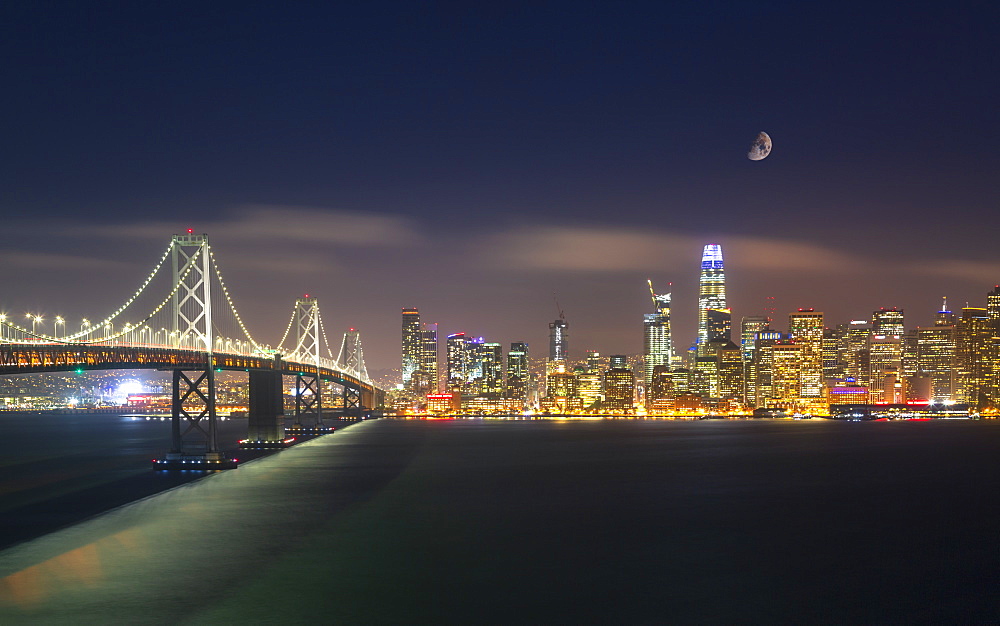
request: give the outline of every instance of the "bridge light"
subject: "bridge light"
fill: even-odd
[[[187,231],[188,234],[193,234],[193,230],[192,228],[188,228]]]

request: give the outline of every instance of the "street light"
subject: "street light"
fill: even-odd
[[[60,316],[56,316],[54,322],[54,326],[53,335],[58,338],[58,327],[61,323],[65,334],[65,319]]]
[[[34,315],[29,313],[25,316],[31,320],[32,324],[32,334],[36,334],[36,323],[43,321],[43,317],[39,315]]]

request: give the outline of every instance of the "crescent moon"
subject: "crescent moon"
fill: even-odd
[[[759,161],[767,157],[770,153],[772,146],[772,140],[766,132],[761,131],[753,141],[747,155],[750,160]]]

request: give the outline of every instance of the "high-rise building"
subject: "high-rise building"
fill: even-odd
[[[651,382],[646,393],[646,406],[648,411],[654,414],[662,414],[674,408],[674,403],[673,378],[669,366],[665,365],[658,365],[654,368]]]
[[[419,367],[415,375],[420,376],[421,383],[413,386],[419,387],[420,394],[437,393],[439,384],[438,377],[438,328],[436,323],[421,325],[421,346]]]
[[[978,406],[988,382],[989,351],[993,334],[989,321],[987,308],[965,307],[956,325],[957,343],[957,379],[956,401]]]
[[[601,372],[602,358],[598,351],[590,350],[586,352],[587,371]]]
[[[590,350],[586,354],[586,363],[581,372],[576,374],[578,394],[582,400],[583,409],[588,409],[599,403],[602,397],[602,380],[601,357],[599,352]]]
[[[464,332],[447,335],[446,343],[447,391],[460,393],[464,390],[468,375],[469,364],[466,343],[466,334]]]
[[[481,375],[478,386],[478,393],[498,397],[503,393],[505,379],[503,371],[503,357],[501,344],[493,342],[480,343],[479,352],[481,364]]]
[[[757,333],[769,325],[770,320],[765,316],[743,316],[741,323],[741,331],[740,340],[743,357],[746,362],[752,362],[755,343]]]
[[[872,327],[870,323],[864,320],[853,320],[847,324],[838,325],[837,332],[841,341],[838,351],[838,360],[844,363],[845,378],[850,378],[858,385],[867,387],[869,383],[869,364],[868,341],[869,337],[872,333]]]
[[[771,332],[767,316],[756,316],[748,320],[748,316],[743,318],[741,341],[742,345],[741,351],[743,358],[744,401],[748,407],[755,407],[757,395],[757,356],[756,351],[759,341],[759,337],[762,332]],[[758,323],[760,319],[764,320],[763,326]]]
[[[412,385],[411,381],[413,374],[420,366],[422,347],[420,318],[418,308],[402,308],[402,381],[404,388],[410,389]]]
[[[808,360],[805,355],[805,344],[782,341],[771,346],[772,359],[771,370],[771,387],[770,398],[767,402],[766,406],[785,407],[795,406],[802,396],[801,392],[804,386],[803,377],[807,370],[801,366]]]
[[[872,333],[878,335],[897,335],[901,336],[905,334],[904,314],[902,309],[895,308],[887,309],[883,307],[872,313]]]
[[[512,342],[507,357],[507,397],[524,400],[526,398],[527,384],[529,377],[528,352],[528,344],[524,342]]]
[[[645,362],[644,383],[647,389],[649,388],[653,370],[658,365],[670,365],[673,354],[670,313],[671,303],[671,293],[657,295],[653,289],[651,281],[647,281],[654,306],[656,312],[644,314],[644,346]]]
[[[699,284],[699,301],[698,332],[696,347],[699,356],[709,356],[710,349],[708,343],[714,339],[731,340],[731,311],[726,304],[725,277],[721,244],[704,245]]]
[[[612,367],[607,370],[604,375],[604,408],[610,411],[626,413],[631,413],[634,409],[635,385],[635,377],[631,368],[627,367],[627,361],[624,355],[613,355],[610,360]]]
[[[789,334],[792,341],[801,346],[801,371],[800,375],[801,387],[800,398],[818,398],[822,396],[823,384],[823,334],[824,328],[823,313],[801,308],[789,315]]]
[[[566,361],[568,352],[568,323],[561,314],[560,318],[549,323],[549,361]]]
[[[930,378],[930,390],[927,399],[938,404],[954,401],[956,388],[957,352],[956,319],[953,313],[947,309],[946,298],[942,306],[942,310],[938,312],[933,327],[917,327],[917,349],[918,371],[920,375]]]
[[[744,368],[741,348],[731,341],[720,346],[716,352],[718,384],[717,397],[734,401],[741,405],[745,403],[744,384]]]
[[[996,285],[994,289],[987,294],[987,317],[990,322],[994,324],[1000,324],[1000,285]]]
[[[753,395],[748,397],[747,404],[754,407],[765,407],[773,395],[773,381],[774,359],[773,347],[783,341],[782,333],[765,328],[758,332],[755,342],[754,357],[754,371],[755,379]]]
[[[874,403],[882,402],[888,404],[895,403],[893,398],[888,397],[885,392],[888,384],[892,384],[903,379],[902,356],[902,337],[898,335],[882,335],[872,334],[869,338],[868,350],[869,356],[869,377],[870,401]]]

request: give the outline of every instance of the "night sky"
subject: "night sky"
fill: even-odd
[[[879,307],[905,307],[908,326],[930,323],[944,295],[953,309],[981,305],[1000,276],[996,239],[1000,127],[996,13],[984,3],[912,3],[592,3],[578,2],[483,3],[89,3],[7,2],[0,10],[0,121],[0,210],[5,218],[0,258],[0,311],[81,317],[101,318],[133,292],[176,232],[208,232],[238,306],[258,340],[277,343],[296,296],[318,295],[330,331],[359,327],[372,370],[400,366],[400,307],[418,307],[426,322],[439,322],[441,335],[463,331],[501,342],[528,340],[536,357],[547,352],[547,323],[557,316],[554,292],[570,323],[570,354],[642,352],[642,314],[652,310],[645,279],[662,291],[673,281],[675,345],[686,349],[694,339],[701,246],[722,243],[734,320],[762,312],[766,296],[774,296],[780,329],[796,307],[826,311],[828,325],[868,316]],[[775,141],[771,155],[758,163],[745,158],[751,140],[763,129]]]

